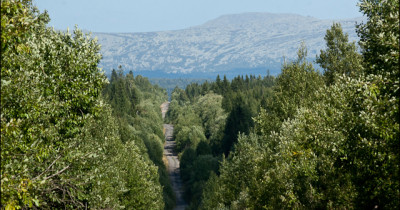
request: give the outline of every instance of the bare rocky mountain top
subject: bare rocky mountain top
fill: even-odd
[[[311,60],[325,46],[324,35],[333,22],[341,22],[344,32],[349,34],[349,40],[358,40],[355,30],[355,23],[361,23],[364,19],[360,18],[341,20],[323,20],[291,14],[245,13],[244,14],[228,15],[223,16],[202,25],[182,30],[140,33],[94,33],[102,47],[103,60],[101,64],[107,72],[121,64],[127,70],[141,71],[146,70],[156,70],[179,73],[228,71],[234,69],[241,69],[264,68],[273,71],[280,68],[284,57],[288,59],[294,59],[298,48],[301,42],[305,40]]]

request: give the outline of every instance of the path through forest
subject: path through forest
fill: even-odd
[[[176,205],[174,209],[179,210],[184,209],[187,205],[183,198],[183,189],[179,166],[180,166],[179,160],[174,150],[176,146],[176,142],[173,139],[173,124],[164,124],[164,133],[165,137],[164,152],[164,158],[163,158],[166,163],[167,168],[172,185],[174,191],[176,196]],[[164,102],[161,106],[162,113],[163,119],[169,107],[169,102]]]

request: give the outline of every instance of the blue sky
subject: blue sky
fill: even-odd
[[[64,30],[68,27],[72,30],[76,23],[80,29],[96,32],[145,32],[182,29],[201,24],[225,14],[233,14],[249,12],[291,13],[315,17],[321,19],[342,19],[362,16],[357,6],[358,0],[33,0],[34,5],[38,7],[40,11],[48,10],[51,20],[49,25],[59,29]]]

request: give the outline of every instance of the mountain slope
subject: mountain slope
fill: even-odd
[[[327,29],[335,22],[331,20],[320,20],[315,18],[289,14],[251,13],[243,13],[245,14],[227,15],[223,16],[202,25],[182,30],[141,33],[94,33],[102,47],[103,59],[101,64],[107,72],[121,64],[126,70],[141,71],[153,71],[157,70],[169,73],[186,73],[231,71],[235,69],[269,69],[273,72],[279,70],[284,57],[288,59],[294,59],[298,48],[301,42],[305,41],[308,48],[309,56],[312,60],[325,45],[323,38]],[[349,40],[358,40],[355,31],[355,22],[359,23],[364,19],[356,18],[357,19],[336,20],[342,24],[344,32],[349,33]]]

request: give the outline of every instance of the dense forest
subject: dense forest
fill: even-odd
[[[183,89],[185,89],[188,84],[194,83],[201,84],[209,80],[205,79],[201,79],[187,78],[179,78],[175,79],[171,78],[149,78],[149,80],[152,84],[157,85],[165,89],[166,89],[168,96],[170,97],[173,91],[176,87]]]
[[[45,25],[50,21],[48,15],[37,11],[29,1],[21,1],[1,0],[1,7],[1,154],[1,209],[39,208],[44,209],[121,209],[171,209],[174,205],[174,197],[162,159],[163,143],[164,142],[160,104],[168,99],[166,91],[152,84],[145,78],[131,74],[123,75],[121,69],[113,71],[109,81],[97,66],[101,58],[99,44],[76,28],[73,34],[55,31]]]
[[[225,155],[231,151],[239,133],[248,134],[253,130],[253,119],[260,110],[260,105],[266,103],[267,98],[271,96],[272,90],[275,80],[273,76],[267,76],[263,78],[252,76],[239,76],[230,81],[225,76],[222,81],[218,76],[215,82],[210,83],[206,82],[201,85],[194,83],[190,85],[184,90],[177,88],[172,92],[171,99],[170,108],[167,113],[166,120],[170,123],[174,124],[174,138],[176,142],[176,149],[179,154],[180,160],[181,175],[185,186],[185,197],[188,201],[192,201],[190,207],[198,207],[203,188],[210,175],[210,172],[218,173],[220,163]]]
[[[325,36],[326,46],[314,60],[324,70],[319,72],[307,58],[307,49],[304,43],[298,48],[298,59],[284,61],[279,75],[256,76],[252,75],[237,76],[231,80],[218,76],[214,82],[191,83],[184,89],[174,87],[165,121],[174,125],[174,135],[188,209],[395,209],[400,206],[399,165],[400,138],[399,89],[399,0],[362,0],[358,6],[368,20],[356,26],[360,40],[358,44],[349,41],[340,24],[334,23]],[[1,209],[173,209],[176,200],[162,159],[164,139],[160,104],[169,99],[166,90],[151,84],[147,78],[124,72],[121,68],[113,71],[108,79],[98,66],[101,56],[100,47],[96,40],[76,29],[72,33],[56,31],[46,26],[49,21],[48,14],[39,12],[29,0],[1,0]]]
[[[173,91],[167,119],[175,125],[175,138],[181,162],[181,173],[185,186],[186,199],[190,204],[188,209],[335,209],[339,208],[350,209],[396,209],[400,205],[399,166],[400,137],[399,130],[399,1],[373,1],[365,0],[360,3],[360,9],[368,18],[368,22],[357,25],[357,32],[360,37],[359,50],[355,42],[348,42],[348,35],[343,32],[340,24],[334,23],[325,36],[326,46],[315,59],[323,69],[322,73],[313,68],[313,64],[306,60],[307,50],[304,44],[299,47],[297,60],[286,61],[277,77],[238,76],[231,81],[217,77],[216,82],[190,85],[184,90],[178,88]]]

